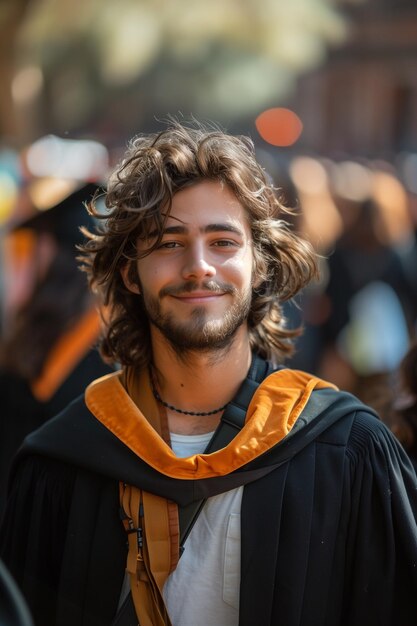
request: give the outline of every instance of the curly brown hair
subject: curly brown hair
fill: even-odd
[[[215,127],[207,128],[197,123],[187,126],[172,119],[161,133],[137,136],[130,143],[124,159],[110,178],[106,198],[107,213],[104,215],[97,210],[94,200],[89,207],[90,212],[103,222],[96,234],[85,232],[89,240],[81,247],[83,267],[87,272],[92,289],[100,295],[107,310],[106,330],[101,343],[101,351],[104,358],[126,365],[143,366],[151,361],[151,352],[149,324],[141,296],[133,293],[126,288],[120,271],[128,262],[140,258],[135,245],[138,239],[146,239],[150,233],[159,233],[155,242],[141,256],[148,254],[159,245],[174,194],[180,190],[204,180],[220,181],[231,189],[246,211],[254,245],[254,274],[258,278],[253,294],[248,323],[252,348],[261,355],[276,362],[292,352],[292,339],[300,333],[299,329],[286,329],[280,302],[289,300],[317,274],[316,256],[309,243],[298,237],[280,217],[288,210],[283,207],[271,182],[255,158],[253,142],[248,138],[232,136]],[[134,281],[135,264],[131,263]]]

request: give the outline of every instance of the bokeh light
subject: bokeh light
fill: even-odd
[[[280,147],[287,147],[293,145],[299,138],[303,129],[303,125],[297,114],[289,109],[278,107],[269,109],[261,113],[256,119],[255,124],[260,136],[269,144]]]

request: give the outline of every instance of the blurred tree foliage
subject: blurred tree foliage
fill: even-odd
[[[346,33],[346,25],[333,0],[195,0],[16,0],[9,3],[4,0],[0,5],[2,101],[0,111],[0,124],[3,135],[15,136],[21,143],[46,132],[71,133],[95,132],[109,138],[152,126],[152,120],[169,112],[215,119],[228,125],[269,105],[275,106],[291,93],[296,75],[322,62],[328,45],[340,43]]]

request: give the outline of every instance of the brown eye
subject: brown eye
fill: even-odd
[[[231,240],[220,240],[213,242],[213,245],[217,247],[227,248],[230,247],[236,247],[238,244],[235,242]]]
[[[161,243],[158,247],[158,249],[173,249],[177,247],[180,247],[180,245],[178,242],[170,241],[169,242],[165,242]]]

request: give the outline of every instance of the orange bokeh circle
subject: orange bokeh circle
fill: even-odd
[[[291,146],[297,141],[301,134],[303,128],[303,124],[297,114],[289,109],[285,108],[272,108],[263,112],[256,118],[255,125],[261,137],[267,142],[275,146],[284,147]]]

